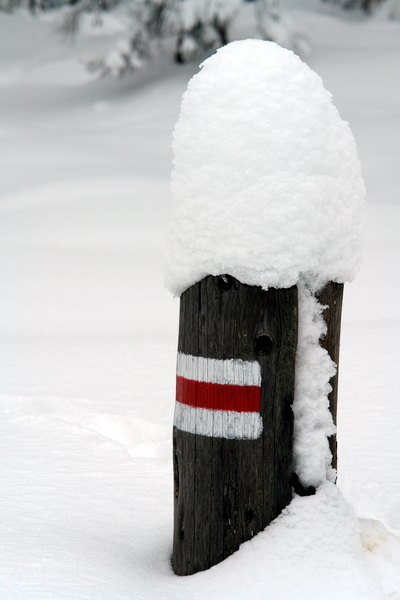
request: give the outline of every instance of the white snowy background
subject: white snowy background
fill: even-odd
[[[354,282],[346,285],[343,314],[338,421],[339,471],[338,487],[325,483],[314,498],[296,498],[285,514],[232,557],[208,572],[183,579],[174,576],[169,565],[172,537],[172,482],[171,437],[174,397],[178,302],[162,287],[162,245],[168,228],[172,130],[178,116],[181,97],[195,68],[171,66],[161,61],[134,79],[97,81],[85,71],[81,59],[95,56],[119,31],[111,18],[107,29],[86,31],[74,45],[62,44],[52,32],[52,18],[33,19],[24,14],[0,15],[0,134],[1,138],[0,219],[0,407],[0,600],[264,599],[285,600],[308,598],[326,600],[400,599],[400,383],[400,23],[383,19],[349,22],[326,15],[296,11],[292,19],[309,39],[308,64],[321,75],[343,118],[349,121],[356,139],[367,188],[367,237],[363,268]]]

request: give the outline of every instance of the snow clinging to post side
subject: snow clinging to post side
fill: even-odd
[[[296,364],[294,410],[294,467],[303,485],[317,487],[325,480],[335,480],[327,438],[336,431],[329,408],[330,379],[335,373],[336,366],[318,342],[327,329],[322,317],[323,308],[315,298],[315,293],[330,281],[342,282],[351,281],[359,270],[364,224],[364,185],[354,140],[348,124],[342,120],[319,76],[291,52],[271,42],[247,40],[228,44],[203,63],[200,72],[192,78],[182,101],[181,112],[174,134],[175,163],[172,176],[173,218],[165,255],[165,282],[171,292],[177,295],[207,275],[230,274],[243,283],[263,287],[286,288],[297,284],[299,292],[299,340]]]
[[[299,328],[299,336],[295,372],[295,395],[292,407],[294,414],[293,467],[303,485],[317,487],[325,480],[336,481],[336,472],[331,466],[332,457],[327,438],[336,432],[329,406],[328,395],[332,389],[329,380],[336,372],[336,366],[325,349],[320,346],[319,341],[322,335],[326,333],[327,328],[322,316],[323,307],[318,301],[305,281],[301,280],[298,284]]]

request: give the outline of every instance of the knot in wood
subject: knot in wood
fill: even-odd
[[[255,344],[255,346],[257,353],[262,354],[267,354],[272,350],[273,344],[272,338],[269,335],[265,334],[261,334],[256,337]]]

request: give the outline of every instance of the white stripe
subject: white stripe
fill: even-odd
[[[240,412],[215,410],[196,408],[177,402],[175,404],[174,425],[179,429],[190,433],[212,437],[232,439],[256,439],[260,437],[263,427],[262,420],[260,414],[255,412]]]
[[[179,352],[177,358],[177,375],[189,379],[197,381],[228,385],[253,386],[261,386],[261,375],[260,366],[257,361],[244,361],[240,359],[234,359],[222,360],[210,358],[206,358],[183,354]]]

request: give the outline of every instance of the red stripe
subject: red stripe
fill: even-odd
[[[176,400],[180,403],[199,408],[241,412],[260,412],[260,386],[252,386],[226,385],[191,380],[177,375],[176,392]]]

